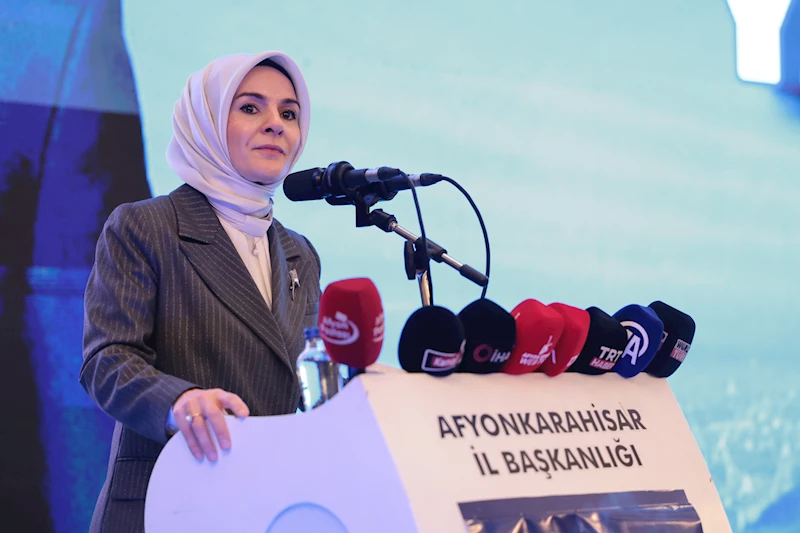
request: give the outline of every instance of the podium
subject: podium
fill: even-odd
[[[613,373],[599,376],[565,374],[552,378],[539,373],[520,376],[456,374],[443,378],[382,368],[357,376],[330,402],[308,413],[270,417],[228,418],[233,447],[214,463],[194,459],[180,433],[169,441],[156,462],[147,491],[145,523],[147,533],[234,531],[238,532],[439,533],[492,530],[466,524],[481,524],[481,513],[503,508],[506,514],[524,516],[531,503],[577,508],[585,501],[604,511],[624,502],[667,501],[660,509],[677,509],[670,498],[679,495],[707,532],[732,532],[706,464],[666,380],[643,374],[627,380]]]

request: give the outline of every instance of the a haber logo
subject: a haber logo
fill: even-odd
[[[384,321],[384,313],[381,313],[377,318],[376,316],[375,323],[373,329],[373,337],[372,341],[376,343],[383,341],[385,328]]]
[[[463,355],[463,343],[461,350],[455,353],[442,352],[431,349],[426,349],[423,355],[421,370],[428,372],[441,372],[448,371],[458,366],[462,359]]]
[[[501,352],[498,350],[487,344],[482,344],[473,349],[473,358],[476,362],[483,363],[488,361],[494,363],[499,363],[504,362],[509,359],[511,352]]]
[[[620,324],[626,328],[628,336],[628,343],[622,355],[622,359],[627,356],[631,357],[631,364],[635,366],[637,364],[638,358],[646,352],[649,346],[649,337],[647,333],[641,325],[632,321],[622,321]]]
[[[320,332],[321,336],[325,342],[337,345],[348,345],[354,343],[359,337],[359,328],[343,313],[337,310],[333,317],[327,316],[323,316],[320,326]]]
[[[690,348],[691,344],[679,339],[678,339],[674,348],[670,355],[674,359],[678,361],[683,362]]]

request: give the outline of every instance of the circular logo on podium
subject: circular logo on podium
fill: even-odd
[[[348,533],[347,529],[340,519],[328,509],[318,504],[307,502],[301,502],[288,507],[279,513],[267,528],[266,533]]]

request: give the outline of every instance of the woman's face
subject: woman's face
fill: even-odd
[[[264,66],[252,68],[241,82],[232,102],[227,123],[227,141],[229,154],[234,168],[241,176],[252,182],[267,184],[275,183],[287,174],[300,144],[299,115],[301,111],[292,85],[289,79],[276,69]]]

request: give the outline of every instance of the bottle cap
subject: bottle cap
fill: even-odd
[[[313,339],[320,339],[320,333],[318,327],[308,327],[304,329],[304,339],[307,341]]]

